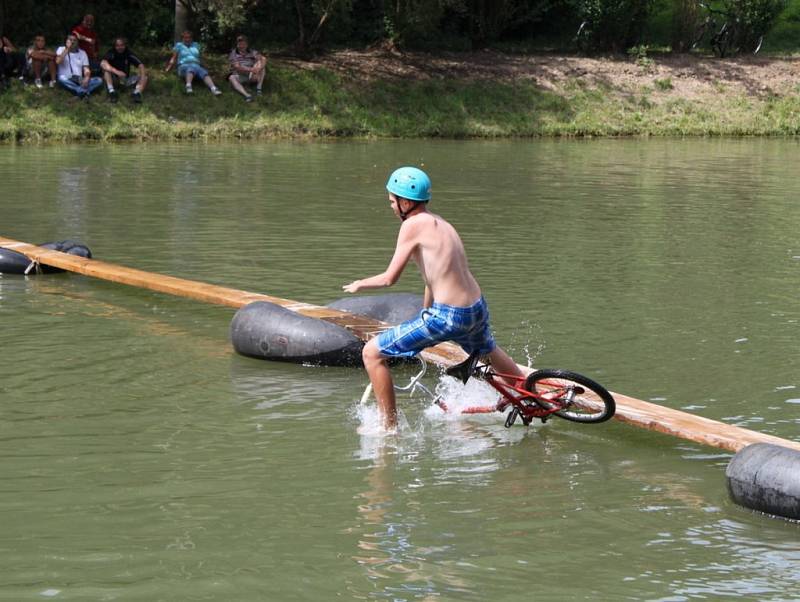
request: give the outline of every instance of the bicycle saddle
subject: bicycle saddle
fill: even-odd
[[[472,375],[479,360],[479,353],[472,353],[467,359],[460,363],[447,369],[445,373],[460,380],[465,384]]]

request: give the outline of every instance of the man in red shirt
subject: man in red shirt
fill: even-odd
[[[100,46],[98,37],[94,29],[95,17],[90,14],[86,14],[83,18],[81,23],[73,28],[71,33],[75,35],[78,40],[78,44],[80,49],[85,51],[90,61],[90,67],[93,73],[100,70],[99,56]]]

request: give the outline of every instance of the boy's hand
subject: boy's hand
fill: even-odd
[[[355,293],[360,290],[360,286],[361,280],[356,280],[342,287],[345,292],[351,293]]]

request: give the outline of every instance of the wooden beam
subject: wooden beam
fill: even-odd
[[[303,315],[324,320],[344,327],[363,340],[367,340],[389,326],[379,321],[338,310],[258,293],[249,292],[135,269],[101,261],[74,256],[6,238],[0,236],[0,246],[23,253],[33,261],[84,275],[205,302],[238,308],[255,301],[267,301]],[[752,443],[764,442],[800,450],[800,443],[783,439],[701,417],[620,394],[614,393],[617,406],[616,419],[628,424],[734,452]],[[424,358],[443,367],[448,367],[462,361],[466,356],[457,344],[445,343],[428,349],[423,354]]]

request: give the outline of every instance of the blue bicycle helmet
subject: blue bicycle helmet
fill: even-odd
[[[407,166],[396,169],[389,177],[386,187],[387,191],[405,199],[416,202],[428,202],[431,197],[431,183],[430,179],[424,171],[414,167]]]

